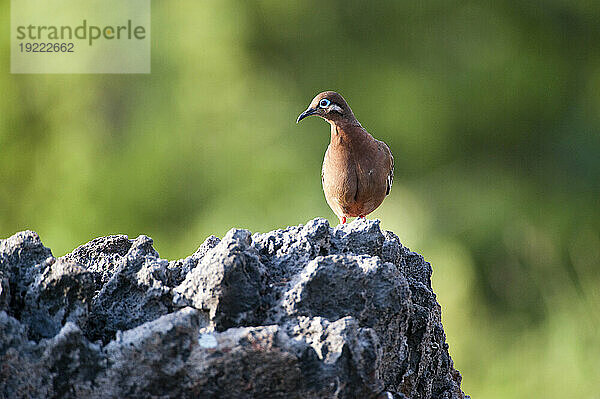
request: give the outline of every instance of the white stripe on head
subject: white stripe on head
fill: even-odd
[[[337,105],[338,104],[332,103],[330,107],[329,107],[331,111],[333,111],[337,112],[341,114],[343,114],[343,112],[342,108]]]

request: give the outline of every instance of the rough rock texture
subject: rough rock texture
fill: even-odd
[[[430,286],[431,267],[422,257],[403,246],[392,232],[381,232],[378,221],[358,221],[332,228],[325,219],[315,219],[305,224],[258,235],[234,228],[221,240],[211,235],[189,258],[169,262],[159,257],[149,237],[141,236],[133,240],[121,235],[97,238],[61,258],[55,259],[35,232],[24,231],[0,242],[0,398],[19,398],[463,398],[460,374],[453,367],[441,322],[440,307]]]

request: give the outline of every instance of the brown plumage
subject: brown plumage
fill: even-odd
[[[322,184],[327,202],[339,219],[341,223],[345,223],[347,217],[364,217],[374,211],[383,201],[390,192],[393,180],[394,161],[389,147],[383,142],[375,139],[361,126],[347,103],[341,95],[332,91],[326,91],[317,95],[311,102],[307,110],[298,117],[297,122],[308,116],[318,115],[331,124],[331,140],[325,155],[322,170]]]

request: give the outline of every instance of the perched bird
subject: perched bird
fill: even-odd
[[[331,126],[331,138],[330,143],[325,153],[321,174],[324,193],[328,204],[337,216],[342,224],[346,222],[347,217],[358,217],[363,218],[375,210],[389,193],[393,182],[394,162],[390,149],[384,142],[377,140],[363,128],[354,115],[350,107],[341,95],[333,91],[325,91],[314,97],[309,106],[297,119],[297,123],[308,116],[316,115],[326,120]]]

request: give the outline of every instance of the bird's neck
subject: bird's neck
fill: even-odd
[[[331,127],[331,139],[330,143],[335,146],[338,145],[342,145],[346,146],[351,145],[356,142],[363,139],[365,132],[360,123],[356,120],[348,122],[342,122],[330,123]]]

